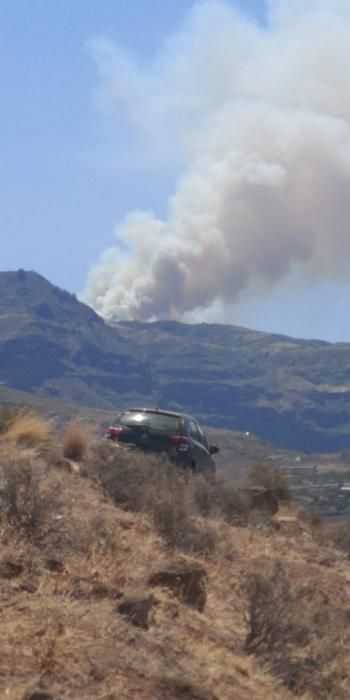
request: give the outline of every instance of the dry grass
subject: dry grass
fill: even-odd
[[[0,459],[1,532],[0,557],[0,605],[2,613],[2,635],[0,661],[0,697],[17,700],[39,697],[90,700],[252,700],[287,700],[297,696],[309,700],[350,697],[348,588],[350,579],[349,559],[340,552],[331,568],[318,562],[334,552],[324,543],[322,549],[311,535],[308,522],[302,523],[306,537],[296,538],[239,526],[240,511],[246,509],[236,491],[219,480],[210,482],[199,476],[188,477],[163,461],[119,449],[105,442],[89,453],[89,461],[82,461],[80,473],[71,472],[53,450],[36,450],[7,442]],[[207,601],[202,613],[188,607],[168,590],[157,588],[147,630],[136,628],[117,613],[119,600],[133,591],[151,592],[146,583],[151,573],[180,558],[187,560],[189,553],[207,572]]]
[[[253,573],[248,579],[246,587],[248,598],[248,632],[246,640],[246,647],[249,652],[266,656],[270,660],[287,653],[287,649],[292,645],[305,646],[309,640],[309,631],[306,625],[306,619],[302,620],[298,614],[298,591],[293,591],[291,583],[285,569],[280,561],[276,561],[271,572],[267,573]]]
[[[265,489],[268,489],[274,492],[279,501],[287,503],[291,501],[291,494],[288,483],[288,478],[279,468],[275,468],[265,464],[259,463],[250,471],[249,478],[251,485],[261,487]]]
[[[4,404],[0,406],[0,434],[4,433],[8,429],[9,425],[16,415],[19,410],[14,407]]]
[[[253,573],[248,578],[246,586],[248,601],[248,633],[246,639],[246,647],[249,652],[262,657],[273,671],[298,698],[307,692],[310,698],[334,698],[346,700],[349,696],[344,684],[345,673],[339,660],[344,661],[344,638],[350,639],[346,623],[341,616],[336,615],[331,623],[332,616],[329,599],[315,583],[311,586],[294,580],[281,562],[277,560],[270,570],[264,573]],[[338,658],[338,664],[330,663],[334,656]]]
[[[215,534],[209,523],[201,519],[196,500],[196,483],[200,488],[203,479],[184,473],[181,469],[177,469],[162,456],[147,455],[131,450],[126,450],[106,442],[95,449],[88,472],[98,477],[105,490],[118,506],[130,511],[149,514],[156,530],[163,538],[166,544],[170,547],[208,555],[214,551],[216,544]]]
[[[38,537],[47,519],[48,512],[51,512],[55,499],[55,495],[53,491],[43,489],[43,484],[33,468],[32,464],[25,459],[20,458],[16,460],[10,460],[5,463],[3,471],[4,483],[4,487],[1,494],[1,502],[5,516],[10,524],[24,531],[30,537]]]
[[[215,479],[211,478],[206,478],[200,474],[195,476],[192,482],[192,496],[198,510],[201,515],[207,517],[221,518],[232,525],[246,525],[249,518],[250,507],[247,495],[240,491],[231,483],[227,481],[218,475]]]
[[[62,446],[64,458],[76,461],[81,461],[86,457],[89,444],[89,430],[77,421],[71,421],[66,428],[63,437]]]
[[[53,431],[52,424],[34,411],[27,409],[16,411],[14,416],[8,423],[3,433],[2,439],[15,444],[19,444],[24,446],[37,447],[47,445],[53,439]]]
[[[332,525],[327,528],[323,528],[321,535],[325,539],[338,550],[345,553],[350,560],[350,531],[349,522],[347,521]]]

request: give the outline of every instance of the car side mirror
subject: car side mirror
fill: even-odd
[[[209,450],[210,454],[216,454],[220,452],[219,447],[218,447],[214,445],[210,445]]]

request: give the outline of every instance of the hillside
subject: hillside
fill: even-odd
[[[72,295],[54,286],[35,272],[0,272],[0,382],[9,387],[72,403],[108,410],[136,403],[157,405],[192,412],[205,424],[237,431],[252,432],[279,447],[315,452],[340,450],[350,447],[350,344],[300,340],[224,325],[206,324],[192,325],[166,321],[147,324],[132,322],[110,326]]]
[[[327,517],[344,517],[350,515],[350,490],[340,488],[342,484],[350,484],[349,452],[337,453],[308,453],[297,451],[291,451],[276,447],[254,435],[225,429],[206,427],[211,443],[219,446],[220,452],[215,458],[218,473],[224,475],[230,482],[241,483],[246,479],[251,469],[262,463],[280,469],[288,478],[293,497],[299,507],[306,507]],[[115,411],[96,409],[73,403],[67,403],[44,396],[12,389],[0,385],[0,406],[28,407],[36,410],[53,422],[56,430],[60,430],[72,420],[77,420],[88,428],[97,438],[103,435],[106,427],[115,419]]]
[[[350,577],[348,532],[299,519],[291,506],[282,506],[275,515],[252,510],[231,486],[207,484],[199,475],[188,480],[165,464],[127,454],[111,446],[85,441],[78,463],[63,457],[69,443],[60,444],[42,418],[23,425],[23,420],[0,435],[0,497],[1,501],[0,602],[2,613],[2,636],[0,662],[0,694],[10,700],[97,700],[179,700],[284,700],[301,696],[306,700],[347,699],[350,693],[348,603]]]

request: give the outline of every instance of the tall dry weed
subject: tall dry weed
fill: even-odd
[[[291,492],[289,486],[287,477],[280,468],[273,467],[263,463],[259,463],[253,467],[249,474],[249,483],[253,486],[261,487],[273,491],[279,501],[287,503],[291,501]]]
[[[346,521],[337,523],[323,528],[321,535],[324,541],[327,541],[332,545],[338,550],[346,554],[350,559],[350,522],[348,518]]]
[[[18,408],[3,403],[0,407],[0,435],[8,430],[10,424],[13,420],[18,412]]]
[[[344,666],[332,664],[332,659],[344,657],[342,637],[344,634],[346,622],[342,628],[330,630],[327,599],[321,595],[322,603],[317,599],[317,588],[293,584],[281,562],[277,562],[271,572],[263,573],[255,573],[249,576],[245,587],[248,603],[246,648],[248,652],[260,656],[273,672],[295,696],[299,697],[306,693],[308,698],[317,700],[333,698],[345,700],[349,697],[344,689]]]
[[[249,652],[272,655],[275,651],[297,639],[305,641],[305,630],[298,625],[296,614],[296,599],[287,574],[282,564],[277,562],[272,572],[268,574],[255,573],[250,576],[247,582],[246,589],[248,597],[248,621],[249,629],[246,640],[246,647]]]
[[[66,428],[63,437],[62,448],[64,457],[76,461],[81,461],[86,457],[89,444],[89,436],[88,429],[80,423],[76,421],[71,421]]]
[[[18,445],[33,447],[37,447],[46,445],[53,439],[53,430],[51,422],[44,418],[34,411],[27,409],[22,409],[17,412],[13,418],[8,424],[6,429],[3,434],[3,439]]]
[[[30,537],[38,535],[52,510],[53,503],[55,496],[52,489],[44,489],[39,477],[36,473],[31,463],[25,459],[17,458],[19,459],[7,461],[3,468],[4,486],[1,493],[2,510],[10,525],[12,525],[24,531]]]
[[[200,474],[192,476],[191,483],[192,497],[200,514],[205,517],[209,516],[225,520],[229,524],[242,526],[247,524],[250,508],[249,498],[234,485],[218,475],[214,478],[211,476],[208,478]]]

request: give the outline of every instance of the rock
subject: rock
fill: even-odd
[[[117,611],[122,615],[127,618],[130,623],[144,629],[148,629],[148,619],[150,611],[155,602],[154,596],[151,594],[142,593],[136,594],[126,595],[117,607]]]
[[[66,468],[70,473],[77,474],[79,475],[81,472],[81,468],[79,464],[75,461],[71,459],[65,458],[64,460],[64,464]]]
[[[59,560],[52,558],[47,558],[45,562],[46,568],[55,573],[62,573],[64,570],[64,565],[61,560]]]
[[[172,591],[189,606],[193,607],[199,611],[203,611],[206,601],[206,594],[205,585],[207,577],[205,569],[195,561],[179,560],[152,574],[147,582],[153,586],[159,586],[168,588]]]
[[[13,562],[9,560],[4,561],[0,562],[0,577],[7,579],[11,579],[19,577],[23,573],[24,569],[23,565],[19,563]]]
[[[171,700],[174,698],[181,698],[181,700],[218,700],[218,697],[211,692],[194,685],[182,679],[170,678],[164,678],[159,683],[158,687],[162,694],[163,700]]]
[[[334,566],[337,562],[338,561],[336,556],[333,554],[328,554],[330,555],[324,557],[319,560],[319,563],[321,566],[330,567]]]

